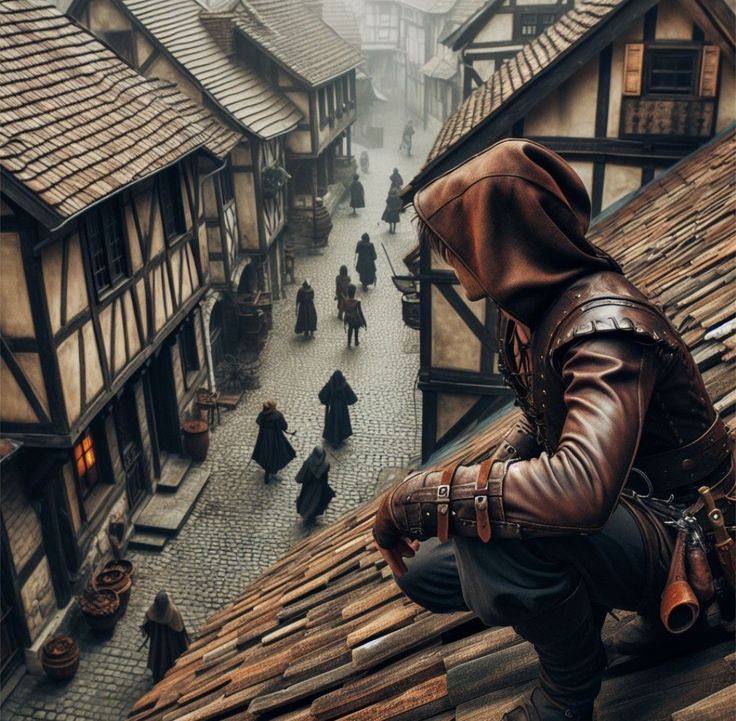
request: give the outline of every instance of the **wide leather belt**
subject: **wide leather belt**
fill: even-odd
[[[728,459],[730,443],[727,429],[721,418],[717,416],[710,428],[696,440],[686,445],[669,451],[636,459],[634,467],[648,476],[657,493],[668,492],[686,486],[691,486],[706,478]]]

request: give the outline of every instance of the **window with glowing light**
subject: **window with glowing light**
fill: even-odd
[[[92,436],[87,430],[74,450],[76,471],[80,484],[83,498],[87,497],[97,483],[98,477],[97,461]]]

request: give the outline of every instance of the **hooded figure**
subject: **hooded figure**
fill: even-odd
[[[399,190],[403,187],[404,183],[403,179],[397,168],[394,168],[392,173],[389,179],[391,188],[398,188]]]
[[[349,186],[350,196],[350,205],[353,209],[353,214],[356,214],[356,208],[365,208],[365,203],[364,188],[362,184],[359,180],[359,175],[355,174],[353,180]]]
[[[319,401],[326,406],[323,437],[335,448],[341,445],[345,439],[353,435],[348,406],[355,404],[358,400],[356,396],[340,370],[336,370],[319,393]]]
[[[286,466],[297,455],[284,434],[288,427],[287,423],[282,413],[276,409],[276,401],[268,400],[264,405],[256,420],[259,427],[259,431],[252,457],[265,471],[264,481],[268,483],[270,477]]]
[[[311,337],[317,328],[317,315],[314,302],[314,290],[306,279],[301,288],[298,290],[296,298],[296,310],[297,316],[295,328],[295,334],[303,333],[305,337]]]
[[[189,639],[181,614],[171,600],[166,592],[160,591],[156,596],[154,601],[145,614],[145,621],[140,628],[143,634],[149,642],[148,659],[147,666],[151,670],[154,683],[160,681],[182,653],[188,649]]]
[[[336,277],[336,281],[335,300],[337,301],[338,311],[338,318],[342,321],[344,310],[344,302],[348,296],[348,288],[351,284],[351,279],[349,275],[347,266],[343,265],[339,268],[339,273]]]
[[[642,615],[613,639],[620,654],[674,651],[689,635],[669,636],[658,617],[672,550],[672,535],[661,516],[677,517],[698,498],[697,487],[708,485],[728,515],[734,511],[730,490],[735,482],[728,432],[712,406],[697,366],[683,340],[664,315],[624,277],[618,264],[586,239],[591,206],[584,185],[570,166],[557,154],[528,140],[503,140],[428,184],[414,198],[422,236],[453,268],[470,301],[491,297],[501,309],[497,333],[501,365],[521,409],[521,417],[482,464],[419,472],[408,477],[385,495],[375,519],[374,536],[405,594],[437,613],[472,609],[487,626],[510,625],[539,652],[540,681],[523,703],[501,717],[506,721],[590,721],[607,661],[599,632],[607,609],[637,610]],[[665,500],[654,503],[625,489],[643,474],[651,485],[647,497]],[[402,559],[416,554],[406,539],[425,541],[407,568]]]
[[[393,234],[395,231],[396,223],[400,222],[400,211],[403,205],[398,188],[392,186],[386,199],[386,206],[381,219],[389,224],[389,232]]]
[[[315,447],[309,457],[304,462],[295,479],[302,487],[296,501],[297,513],[303,518],[305,523],[309,525],[314,523],[316,517],[323,514],[336,493],[328,484],[328,477],[330,465],[326,460],[326,453],[323,448]]]
[[[359,275],[363,290],[367,290],[368,285],[374,285],[376,281],[376,266],[375,262],[377,254],[368,234],[364,233],[357,245],[355,250],[356,256],[356,269]]]

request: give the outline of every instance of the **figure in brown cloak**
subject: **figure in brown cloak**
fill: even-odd
[[[339,268],[339,273],[336,277],[336,281],[335,300],[337,301],[338,313],[338,319],[342,320],[344,311],[344,302],[348,296],[348,288],[351,283],[351,279],[349,275],[347,266],[343,265]]]
[[[295,479],[302,487],[296,501],[297,512],[303,519],[306,525],[312,525],[317,517],[323,514],[336,493],[328,484],[328,474],[331,466],[326,460],[326,453],[323,448],[315,447],[307,460],[303,464]]]
[[[348,297],[343,301],[344,313],[344,324],[347,330],[347,343],[349,348],[354,335],[355,345],[359,346],[359,332],[360,328],[367,328],[367,323],[364,317],[360,300],[355,298],[356,290],[356,286],[351,283],[348,287]]]
[[[369,285],[375,285],[376,281],[376,265],[375,263],[377,256],[375,249],[367,233],[363,233],[355,249],[356,259],[356,269],[359,275],[362,288],[365,291]]]
[[[154,683],[160,681],[182,653],[188,649],[189,639],[181,614],[171,600],[166,592],[160,591],[156,596],[154,601],[145,614],[145,621],[141,626],[141,631],[149,643],[147,667],[151,670]]]
[[[259,431],[252,457],[265,471],[264,480],[266,484],[281,469],[290,463],[296,455],[295,451],[285,436],[288,426],[283,414],[277,410],[275,401],[269,399],[264,405],[256,420],[259,427]]]
[[[688,632],[683,623],[681,636],[670,635],[661,620],[667,608],[668,567],[683,556],[673,552],[673,529],[662,520],[700,513],[699,487],[708,485],[719,506],[718,518],[732,518],[735,476],[730,437],[710,399],[697,365],[686,344],[661,309],[628,281],[618,263],[586,238],[592,206],[584,185],[571,166],[553,151],[527,140],[503,140],[425,185],[414,197],[421,237],[452,266],[469,300],[493,299],[499,307],[498,342],[502,367],[522,414],[482,463],[429,469],[412,474],[385,495],[376,517],[374,535],[401,588],[416,602],[437,613],[471,609],[487,626],[512,626],[539,654],[540,673],[536,686],[520,705],[502,715],[503,721],[591,721],[607,660],[600,632],[607,611],[616,608],[642,614],[612,641],[620,653],[671,653]],[[646,495],[639,495],[642,476],[648,484]]]
[[[354,216],[356,213],[356,208],[365,208],[365,201],[364,188],[362,184],[359,180],[359,175],[356,174],[353,179],[349,187],[350,195],[350,206],[352,207]]]
[[[399,193],[399,189],[392,186],[386,199],[386,205],[381,219],[389,224],[389,231],[391,234],[395,234],[396,225],[400,220],[400,211],[402,207],[402,202]]]
[[[317,315],[314,300],[314,290],[306,279],[297,293],[296,300],[296,310],[297,316],[295,328],[295,334],[303,333],[305,338],[312,337],[317,328]]]
[[[335,448],[339,447],[345,439],[352,435],[352,429],[348,406],[354,405],[358,400],[356,396],[340,370],[336,370],[319,393],[319,400],[325,407],[325,419],[322,437],[326,440]]]

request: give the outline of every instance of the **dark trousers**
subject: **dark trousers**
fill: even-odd
[[[348,345],[350,345],[354,334],[355,344],[358,345],[359,343],[359,334],[360,326],[355,326],[348,324]]]
[[[455,537],[443,545],[433,538],[424,543],[415,557],[407,560],[408,574],[395,580],[408,597],[429,610],[440,613],[472,609],[487,626],[523,626],[554,611],[583,583],[593,607],[651,612],[665,582],[670,549],[655,520],[643,518],[621,503],[602,531],[588,536],[567,536],[520,540],[492,540],[487,544],[475,539]],[[641,527],[649,521],[654,528]]]

